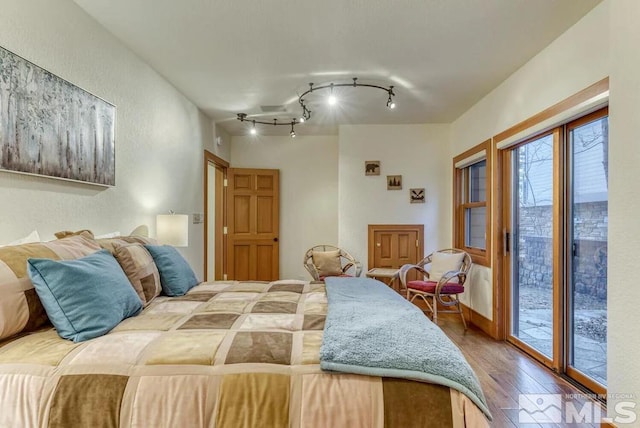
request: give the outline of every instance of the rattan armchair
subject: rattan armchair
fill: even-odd
[[[450,309],[440,310],[440,313],[459,313],[466,331],[467,326],[458,296],[465,291],[465,285],[472,263],[470,255],[464,251],[457,249],[444,249],[433,253],[424,258],[416,265],[408,264],[401,267],[399,274],[402,285],[406,290],[406,298],[412,302],[417,297],[421,298],[426,304],[428,308],[427,312],[432,312],[433,321],[437,324],[438,310],[438,304]],[[407,281],[407,273],[416,270],[420,279]],[[434,256],[437,260],[434,267]]]
[[[353,256],[346,251],[338,247],[323,244],[312,247],[305,254],[303,264],[314,280],[322,280],[328,276],[351,276],[360,277],[362,270],[362,266],[360,262],[356,260]],[[326,272],[314,264],[314,252],[317,258],[321,255],[330,255],[335,258],[335,267],[332,271]]]

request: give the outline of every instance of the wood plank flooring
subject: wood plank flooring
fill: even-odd
[[[494,340],[481,331],[471,326],[465,334],[459,315],[444,315],[438,319],[438,324],[451,340],[459,347],[478,376],[494,419],[491,425],[498,428],[507,427],[522,427],[526,428],[537,427],[600,427],[599,423],[595,424],[518,424],[518,394],[564,394],[582,394],[580,390],[508,343]],[[587,399],[579,396],[573,402],[579,411]],[[602,409],[602,415],[606,416],[606,410]]]

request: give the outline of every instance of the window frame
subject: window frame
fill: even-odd
[[[454,196],[453,205],[453,212],[454,246],[469,253],[474,263],[491,268],[491,225],[492,221],[491,184],[492,167],[491,156],[492,145],[489,139],[458,155],[453,158],[453,192]],[[465,239],[468,227],[466,220],[465,210],[469,208],[485,207],[485,249],[466,246]],[[482,161],[486,161],[485,188],[485,202],[469,202],[469,177],[470,167]],[[456,164],[477,155],[483,151],[485,152],[485,156],[475,159],[467,165],[456,168]]]

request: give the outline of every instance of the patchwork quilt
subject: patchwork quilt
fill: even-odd
[[[319,354],[327,309],[325,284],[299,281],[252,282],[227,282],[202,283],[180,297],[157,297],[140,315],[125,320],[107,335],[81,343],[74,343],[60,338],[51,327],[0,343],[0,427],[381,427],[438,427],[489,426],[483,414],[465,395],[449,387],[405,379],[327,372],[320,370]]]

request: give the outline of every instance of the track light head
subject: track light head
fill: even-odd
[[[387,101],[386,106],[390,109],[395,109],[396,105],[392,98],[391,99],[391,95],[389,95],[389,97]]]
[[[334,85],[332,82],[330,85],[330,94],[328,98],[328,104],[331,106],[335,105],[337,103],[337,99],[333,93],[333,89]]]

